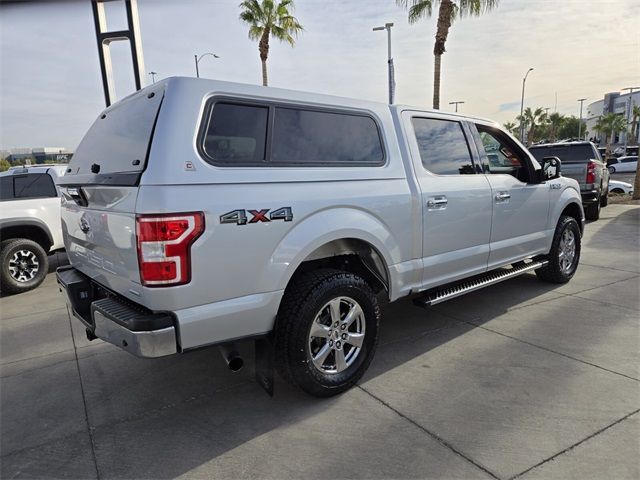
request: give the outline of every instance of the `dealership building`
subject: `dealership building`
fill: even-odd
[[[1,150],[1,158],[5,158],[11,165],[26,164],[63,163],[68,163],[74,153],[62,147],[40,147],[36,148],[15,148],[8,150]]]
[[[587,134],[587,138],[598,138],[602,147],[606,143],[603,136],[595,130],[595,125],[601,117],[610,113],[614,113],[622,116],[627,120],[628,130],[631,130],[632,114],[632,105],[640,105],[640,91],[636,91],[632,93],[622,94],[618,92],[606,93],[602,99],[592,103],[587,106],[587,114],[585,119]],[[628,132],[618,132],[615,136],[613,145],[617,145],[634,144],[640,142],[640,138],[633,139],[628,137]],[[640,136],[640,128],[638,128],[636,135]]]

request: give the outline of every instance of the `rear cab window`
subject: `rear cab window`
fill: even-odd
[[[200,136],[199,148],[201,155],[208,163],[219,166],[236,166],[240,167],[261,166],[355,166],[362,165],[379,166],[385,164],[385,154],[379,128],[373,117],[365,113],[292,105],[213,99],[208,103]]]
[[[570,163],[585,162],[591,159],[601,160],[599,152],[592,146],[588,144],[580,144],[576,145],[568,144],[566,145],[534,146],[529,148],[530,153],[540,162],[545,157],[554,156],[559,158],[564,163]]]
[[[57,180],[59,185],[89,185],[94,184],[132,186],[137,185],[140,177],[146,166],[148,153],[157,117],[164,94],[164,86],[160,85],[153,90],[146,90],[132,95],[105,110],[96,120],[82,140],[73,156],[65,175]]]
[[[13,175],[9,175],[1,177],[0,182],[0,200],[24,199],[45,198],[57,197],[57,192],[53,180],[49,174],[45,173],[33,173],[35,174]]]

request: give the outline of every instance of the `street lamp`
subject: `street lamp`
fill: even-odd
[[[521,104],[520,121],[520,138],[521,142],[524,142],[524,123],[523,118],[524,102],[525,84],[527,77],[530,72],[534,70],[532,66],[526,73],[523,79],[522,90]]]
[[[463,104],[466,102],[462,101],[452,101],[454,102],[449,102],[449,105],[455,105],[455,113],[459,112],[458,111],[458,104]]]
[[[581,141],[582,138],[581,133],[582,120],[583,102],[588,98],[582,98],[580,99],[576,100],[580,102],[580,106],[579,125],[578,137]]]
[[[158,73],[154,71],[150,71],[152,72],[148,72],[150,73],[148,74],[152,76],[152,81],[154,85],[155,83],[155,77],[157,74]]]
[[[199,76],[199,70],[198,65],[200,60],[204,57],[208,55],[210,55],[215,58],[220,58],[218,55],[213,53],[208,52],[198,56],[199,55],[194,55],[195,63],[196,74],[197,78],[201,78]]]
[[[394,70],[393,60],[391,50],[391,29],[394,25],[394,23],[387,23],[383,26],[373,28],[373,31],[378,31],[387,30],[388,44],[388,86],[389,104],[393,104],[394,100],[395,87]]]

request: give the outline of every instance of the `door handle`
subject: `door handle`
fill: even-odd
[[[494,198],[495,198],[496,203],[504,203],[508,202],[511,197],[511,195],[506,191],[501,191],[497,193],[496,194]]]
[[[426,205],[427,205],[428,209],[445,209],[448,203],[447,197],[443,195],[441,196],[430,197],[427,201]]]

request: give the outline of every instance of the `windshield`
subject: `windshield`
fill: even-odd
[[[563,162],[584,162],[590,159],[594,159],[601,160],[599,153],[589,144],[580,144],[578,145],[562,145],[540,146],[532,147],[529,149],[533,156],[539,161],[546,157],[554,156],[559,158]]]

